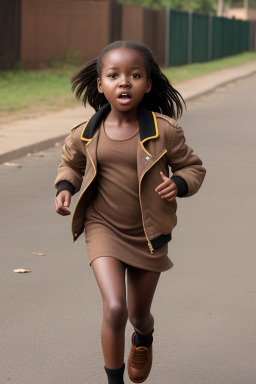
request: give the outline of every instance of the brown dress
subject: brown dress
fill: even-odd
[[[108,137],[102,124],[100,130],[97,151],[98,174],[97,175],[97,194],[93,203],[87,208],[85,216],[85,234],[87,251],[89,258],[91,264],[94,259],[104,256],[113,257],[129,265],[139,268],[157,272],[161,272],[170,269],[173,265],[167,255],[168,247],[167,243],[158,249],[151,255],[147,244],[147,240],[143,229],[142,218],[139,199],[139,188],[137,172],[137,148],[139,137],[139,130],[132,136],[124,140],[115,140]]]

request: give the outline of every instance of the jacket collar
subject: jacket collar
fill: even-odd
[[[139,131],[140,137],[140,141],[142,146],[145,151],[144,143],[148,140],[157,138],[159,135],[157,123],[155,113],[150,111],[144,107],[140,106],[138,111]],[[99,111],[94,114],[86,123],[83,129],[81,136],[81,140],[85,141],[90,142],[96,130],[99,126],[101,122],[107,115],[111,109],[109,102],[101,107]]]

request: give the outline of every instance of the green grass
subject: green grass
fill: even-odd
[[[171,67],[163,70],[164,73],[172,83],[177,83],[188,80],[195,77],[226,68],[236,66],[256,59],[256,52],[246,52],[241,54],[213,61],[202,63],[195,63],[187,65],[176,67]]]
[[[64,65],[59,61],[51,68],[26,71],[20,69],[11,71],[0,71],[0,122],[7,122],[14,119],[19,119],[39,115],[46,112],[79,105],[71,91],[71,87],[69,79],[72,74],[79,66],[78,64],[72,64]],[[194,64],[163,69],[163,71],[172,83],[177,83],[183,81],[224,68],[231,67],[256,59],[256,52],[247,52],[242,54],[210,62]]]
[[[22,70],[12,71],[4,71],[0,72],[0,108],[6,108],[12,110],[20,109],[28,107],[33,101],[43,101],[60,97],[67,95],[71,95],[71,86],[69,80],[70,76],[77,67],[69,68],[59,69],[53,69],[33,71],[26,71]]]

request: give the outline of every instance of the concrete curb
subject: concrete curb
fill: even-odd
[[[57,137],[42,141],[26,146],[20,148],[9,152],[4,153],[0,155],[0,165],[6,162],[19,158],[26,156],[29,153],[31,153],[47,149],[51,147],[53,147],[56,142],[62,142],[63,144],[65,137],[68,135],[64,134],[66,135],[57,136]]]
[[[65,138],[67,134],[63,135],[60,135],[50,139],[45,140],[26,146],[20,148],[9,152],[4,153],[0,155],[0,164],[22,157],[26,156],[27,154],[46,149],[53,147],[56,142],[60,142],[63,143]],[[213,92],[218,88],[222,86],[226,86],[226,85],[241,79],[247,78],[256,74],[256,70],[254,70],[249,73],[237,76],[232,79],[226,80],[228,81],[223,81],[212,87],[202,92],[196,93],[193,95],[186,98],[185,99],[186,102],[192,101],[205,95],[209,94]]]

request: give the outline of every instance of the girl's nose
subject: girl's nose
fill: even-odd
[[[124,78],[120,79],[119,86],[122,87],[128,87],[130,86],[129,79],[128,81],[127,77],[122,77]]]

